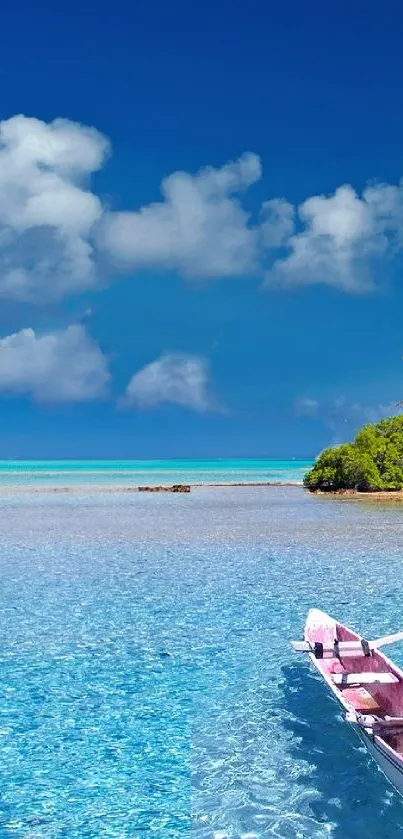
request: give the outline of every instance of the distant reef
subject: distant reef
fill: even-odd
[[[367,424],[359,430],[353,442],[324,450],[304,479],[304,485],[310,492],[337,493],[347,495],[369,493],[397,498],[399,492],[403,490],[403,416],[399,415],[371,424]]]

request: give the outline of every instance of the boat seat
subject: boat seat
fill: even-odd
[[[355,711],[366,714],[370,713],[375,714],[382,713],[382,708],[374,697],[363,687],[357,686],[353,687],[348,687],[343,690],[343,699],[349,703],[353,707]]]
[[[331,674],[335,684],[340,686],[372,684],[385,684],[398,683],[399,679],[391,672],[364,672],[360,673],[337,673]]]

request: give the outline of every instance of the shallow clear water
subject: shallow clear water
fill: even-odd
[[[403,805],[342,719],[338,707],[306,664],[290,650],[288,640],[300,636],[308,607],[321,606],[371,638],[403,627],[402,525],[403,507],[307,497],[300,488],[199,489],[187,496],[120,494],[90,498],[49,495],[3,499],[0,532],[1,701],[0,706],[0,839],[77,839],[85,837],[143,838],[282,837],[396,839],[403,832]],[[402,664],[403,650],[396,645],[391,654]]]

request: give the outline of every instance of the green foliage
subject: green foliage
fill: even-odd
[[[403,489],[403,416],[396,416],[376,423],[366,425],[357,433],[354,442],[325,450],[305,477],[304,484],[309,490],[335,491],[345,489],[354,489],[361,491]]]

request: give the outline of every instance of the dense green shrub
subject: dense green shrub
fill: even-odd
[[[354,442],[327,449],[320,455],[313,467],[304,478],[304,485],[311,490],[334,491],[345,489],[354,489],[361,491],[402,489],[403,485],[403,416],[396,416],[376,423],[366,425],[357,433]]]

